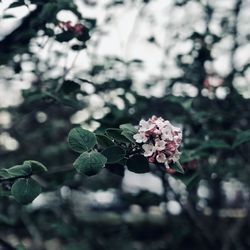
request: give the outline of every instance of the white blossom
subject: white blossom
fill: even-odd
[[[137,143],[143,143],[147,142],[148,138],[146,137],[145,133],[138,133],[133,136],[133,137]]]
[[[163,153],[159,153],[156,157],[157,162],[161,163],[165,163],[167,160],[166,155]]]
[[[160,139],[156,140],[155,141],[155,146],[156,150],[160,151],[164,150],[166,146],[166,142],[163,140],[158,140]]]
[[[155,128],[155,124],[149,121],[141,120],[139,124],[140,125],[139,130],[139,132],[144,132],[149,131]]]
[[[144,156],[147,157],[152,156],[153,153],[156,152],[156,148],[155,147],[152,143],[148,144],[143,144],[142,147],[144,150]]]

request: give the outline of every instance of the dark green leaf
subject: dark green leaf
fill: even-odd
[[[179,162],[177,162],[179,161],[175,162],[171,164],[171,168],[172,168],[178,172],[179,173],[184,174],[185,172],[183,168]]]
[[[192,188],[194,185],[198,184],[198,183],[200,180],[200,176],[198,172],[196,170],[195,172],[184,174],[186,175],[181,174],[177,174],[173,175],[173,177],[180,180],[185,184],[188,189]]]
[[[137,133],[137,129],[131,124],[127,123],[128,124],[123,124],[119,126],[121,128],[119,129],[126,130],[133,132],[134,134]]]
[[[112,146],[110,147],[105,149],[102,153],[107,159],[107,163],[114,163],[118,162],[124,158],[126,153],[124,149],[118,146]]]
[[[76,160],[73,165],[77,171],[79,173],[84,175],[91,176],[97,174],[105,165],[107,161],[106,157],[99,153],[94,151],[90,151],[92,152],[85,152],[80,155]]]
[[[114,145],[114,142],[105,135],[100,134],[96,134],[97,142],[100,147],[104,149],[106,148]]]
[[[27,160],[29,161],[25,161],[23,165],[27,165],[26,164],[30,166],[32,171],[32,174],[41,174],[45,172],[47,172],[47,168],[41,163],[37,161],[31,160]]]
[[[21,243],[16,246],[16,250],[26,250],[25,246]]]
[[[250,141],[250,130],[244,130],[246,131],[242,131],[238,132],[238,133],[234,142],[233,147],[234,148],[242,144]]]
[[[136,143],[133,137],[135,133],[131,131],[127,130],[123,130],[125,131],[122,131],[121,135],[122,135],[127,138],[130,142],[135,143]]]
[[[127,166],[128,170],[129,170],[135,173],[146,173],[150,171],[149,164],[147,158],[142,155],[139,155],[139,154],[131,157],[127,162]]]
[[[118,142],[128,143],[130,142],[126,137],[121,134],[122,132],[122,130],[120,129],[111,128],[106,130],[106,134],[113,139]]]
[[[39,184],[34,180],[30,178],[28,179],[22,178],[17,180],[16,180],[12,186],[11,191],[12,194],[17,201],[22,204],[27,204],[33,201],[41,192],[41,188]]]
[[[77,152],[82,153],[82,152],[87,151],[93,148],[97,142],[95,134],[87,130],[80,128],[82,127],[76,127],[78,128],[74,128],[69,132],[68,139],[68,144],[70,145],[71,149]]]
[[[3,178],[8,178],[20,176],[27,176],[31,174],[32,172],[31,167],[28,165],[25,164],[21,165],[17,165],[12,167],[8,169],[1,169],[0,172],[0,176],[5,177]]]
[[[206,149],[210,148],[215,149],[221,149],[219,148],[229,149],[231,148],[230,145],[228,145],[225,141],[218,139],[213,139],[203,142],[200,148],[201,149]]]

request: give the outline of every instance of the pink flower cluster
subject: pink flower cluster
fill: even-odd
[[[84,25],[83,25],[80,23],[72,24],[72,22],[70,21],[66,21],[68,22],[61,22],[59,23],[59,27],[65,31],[70,31],[75,33],[79,35],[81,35],[83,33]]]
[[[148,158],[149,162],[154,163],[158,162],[164,164],[168,170],[169,168],[170,170],[169,163],[178,161],[180,157],[180,153],[177,148],[180,146],[182,139],[182,131],[178,128],[173,126],[169,121],[164,119],[160,117],[152,116],[148,121],[142,120],[140,121],[138,131],[133,137],[137,143],[143,143],[142,147],[144,151],[144,156]]]

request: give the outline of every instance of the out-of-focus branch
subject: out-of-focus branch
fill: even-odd
[[[4,240],[0,238],[0,250],[2,249],[5,250],[15,250],[15,248],[14,247]]]

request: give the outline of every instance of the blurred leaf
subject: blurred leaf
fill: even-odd
[[[34,180],[30,178],[26,179],[25,178],[21,178],[21,179],[16,180],[12,186],[11,191],[12,194],[17,201],[22,204],[27,204],[33,201],[41,192],[41,188],[39,184]]]
[[[127,169],[135,173],[146,173],[150,171],[149,164],[147,158],[142,155],[136,154],[138,155],[133,155],[132,157],[128,159],[127,164]]]
[[[131,131],[127,130],[123,130],[121,134],[122,135],[125,137],[131,142],[135,144],[136,143],[133,137],[135,133]]]
[[[21,243],[20,243],[16,246],[16,250],[26,250],[25,246]]]
[[[27,160],[29,161],[25,161],[23,164],[23,165],[27,165],[26,164],[30,166],[32,171],[32,174],[41,174],[45,172],[47,172],[47,168],[41,163],[37,161],[31,160]]]
[[[179,162],[177,162],[179,161],[175,162],[171,164],[171,168],[172,168],[178,172],[179,173],[184,174],[185,172],[183,168]]]
[[[85,152],[80,155],[73,164],[78,173],[89,176],[95,175],[103,168],[107,161],[107,158],[101,154],[95,151],[90,151],[92,152]]]
[[[114,145],[114,142],[105,135],[101,134],[96,134],[97,141],[98,145],[104,149],[106,148]]]
[[[242,144],[250,141],[250,129],[248,130],[247,130],[239,132],[238,133],[235,140],[233,144],[233,148],[234,148]]]
[[[192,188],[193,186],[198,184],[201,178],[198,172],[199,171],[194,171],[196,172],[187,173],[183,175],[184,174],[179,174],[171,175],[175,178],[178,179],[183,182],[188,189]]]
[[[225,141],[218,139],[210,139],[210,140],[203,142],[201,146],[199,147],[202,149],[206,149],[210,148],[219,149],[223,148],[225,149],[229,149],[232,147],[225,142]]]
[[[124,149],[118,146],[113,146],[106,148],[102,153],[107,159],[107,163],[114,163],[118,162],[124,158],[126,153]]]
[[[3,178],[8,178],[20,176],[27,176],[31,174],[32,172],[31,166],[27,165],[28,164],[24,164],[22,165],[17,165],[12,167],[8,169],[1,169],[0,172],[0,176],[5,177]]]
[[[123,124],[119,126],[120,128],[121,129],[126,131],[126,130],[131,132],[135,134],[136,132],[137,134],[137,130],[132,124],[126,123],[128,124]]]
[[[110,137],[114,139],[114,140],[118,142],[128,143],[131,141],[129,140],[124,136],[120,133],[122,133],[122,130],[121,129],[111,128],[110,129],[106,129],[106,134]]]
[[[93,148],[97,142],[95,134],[87,130],[80,128],[82,127],[76,127],[78,128],[74,128],[69,132],[68,139],[68,143],[72,150],[77,151],[75,152],[81,153],[85,151],[87,151]]]

